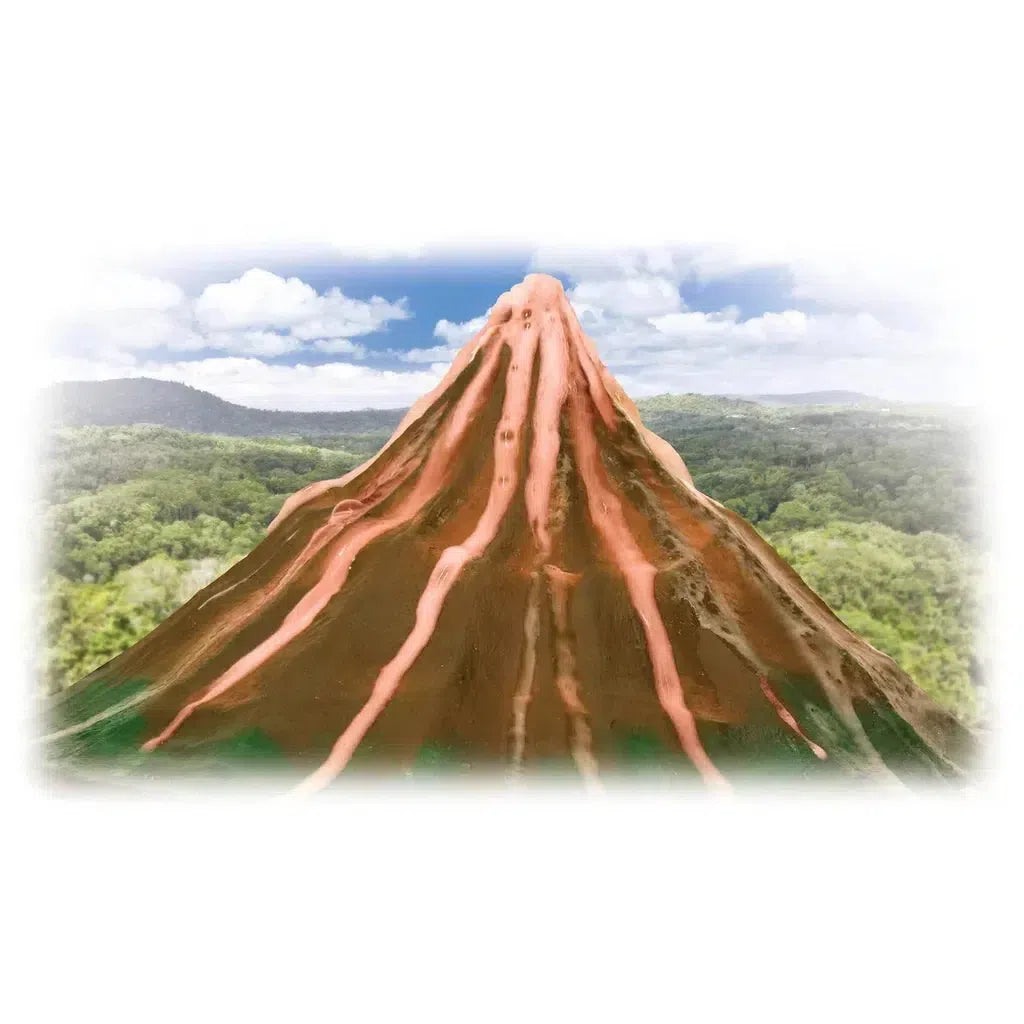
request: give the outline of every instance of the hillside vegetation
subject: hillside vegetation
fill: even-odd
[[[680,451],[699,487],[752,522],[850,627],[897,660],[919,684],[969,722],[984,714],[981,665],[974,649],[980,556],[970,424],[962,414],[904,407],[776,408],[715,396],[662,396],[637,403],[647,423]],[[46,558],[40,595],[41,687],[51,691],[66,686],[140,639],[167,615],[254,546],[288,494],[315,480],[340,475],[372,454],[389,434],[369,416],[350,433],[246,439],[185,433],[159,426],[91,426],[55,429],[47,441],[40,525]]]

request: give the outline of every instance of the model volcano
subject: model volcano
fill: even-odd
[[[349,475],[313,485],[289,498],[259,546],[139,643],[65,693],[55,707],[48,747],[65,760],[106,759],[143,775],[171,762],[212,764],[263,756],[304,771],[301,791],[316,790],[360,766],[406,773],[431,765],[518,775],[564,767],[591,785],[626,770],[667,769],[724,789],[739,777],[790,770],[798,776],[855,774],[890,782],[901,776],[959,777],[970,737],[890,660],[847,629],[748,523],[698,490],[676,450],[643,427],[636,409],[599,360],[556,279],[532,274],[497,301],[483,330],[463,348],[440,385],[414,405],[381,452]]]

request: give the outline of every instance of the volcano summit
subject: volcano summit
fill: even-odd
[[[906,777],[961,778],[972,739],[955,718],[932,702],[893,662],[847,629],[747,522],[697,489],[677,451],[642,425],[637,410],[602,364],[555,278],[532,274],[498,299],[484,328],[461,350],[439,387],[415,403],[380,453],[344,477],[311,485],[287,500],[259,546],[132,648],[65,692],[53,704],[46,745],[56,763],[107,762],[130,774],[176,764],[221,765],[259,754],[304,772],[298,790],[316,791],[358,767],[414,773],[429,766],[517,775],[567,768],[589,786],[637,767],[691,776],[717,790],[769,772],[808,777],[856,776],[891,784]]]

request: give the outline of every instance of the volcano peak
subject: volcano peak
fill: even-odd
[[[492,311],[492,315],[500,320],[507,320],[510,315],[528,315],[538,309],[545,311],[568,306],[563,286],[557,278],[546,274],[532,273],[499,297]]]

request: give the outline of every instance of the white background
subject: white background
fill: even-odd
[[[968,798],[771,797],[720,805],[646,795],[582,806],[556,794],[525,803],[493,794],[289,805],[236,796],[148,803],[54,798],[29,778],[27,702],[4,704],[7,847],[15,1020],[145,1020],[640,1019],[1004,1020],[1013,1016],[1019,900],[1017,741],[1020,720],[1017,585],[1019,346],[1019,169],[1011,155],[1012,36],[1002,5],[649,5],[633,0],[599,15],[594,4],[397,5],[219,4],[34,4],[8,19],[3,67],[11,116],[5,241],[5,640],[8,697],[21,692],[32,611],[28,605],[34,445],[29,413],[34,354],[86,268],[183,246],[211,249],[305,241],[387,253],[438,243],[625,244],[703,240],[802,258],[935,289],[954,328],[975,348],[991,414],[985,454],[995,597],[989,616],[1002,732],[994,745],[990,782]]]

